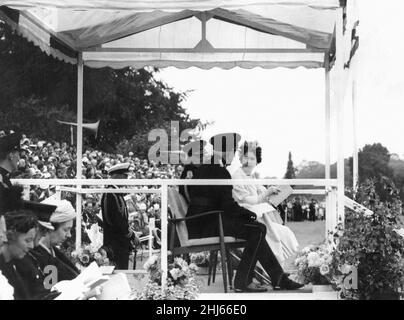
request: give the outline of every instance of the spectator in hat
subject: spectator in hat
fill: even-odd
[[[33,249],[37,223],[37,219],[31,212],[22,210],[6,212],[4,215],[7,228],[7,241],[0,248],[0,271],[3,276],[7,278],[8,282],[14,289],[14,300],[28,300],[30,297],[26,284],[23,278],[16,268],[15,264],[18,260],[23,259],[28,252]]]
[[[104,245],[110,247],[113,253],[117,269],[126,270],[128,269],[129,257],[133,242],[137,243],[138,239],[132,229],[130,228],[128,218],[128,209],[123,194],[117,193],[107,193],[102,196],[101,202],[102,216],[103,217]],[[127,179],[128,175],[129,163],[125,163],[121,164],[118,164],[110,168],[108,172],[111,179]],[[109,188],[119,189],[116,186],[109,186]]]
[[[224,235],[247,240],[237,271],[234,284],[235,290],[241,292],[265,292],[266,288],[252,282],[254,269],[258,260],[271,279],[272,285],[275,289],[294,290],[304,286],[289,279],[285,273],[265,239],[266,231],[266,226],[256,221],[257,217],[255,213],[238,205],[233,198],[232,192],[233,186],[191,186],[189,190],[191,200],[187,215],[189,217],[205,212],[218,210],[222,211]],[[195,173],[194,179],[231,179],[230,173],[226,169],[226,165],[230,165],[235,155],[241,136],[235,133],[228,133],[214,136],[210,140],[214,152],[210,164],[203,164]],[[187,220],[189,239],[212,237],[219,236],[217,215],[208,215],[200,218]]]
[[[79,272],[75,265],[57,248],[69,238],[71,237],[71,230],[73,226],[74,219],[76,218],[76,212],[68,200],[59,200],[48,198],[41,203],[56,206],[55,210],[50,217],[50,221],[54,229],[49,232],[43,237],[40,239],[39,244],[33,251],[34,256],[35,256],[42,271],[46,266],[51,265],[55,266],[57,270],[57,282],[67,280],[72,280],[78,276]]]
[[[21,135],[15,133],[11,133],[0,138],[0,188],[10,188],[11,186],[10,175],[17,170],[20,158],[19,154],[21,149],[20,144]]]
[[[49,287],[46,287],[46,271],[42,269],[32,249],[31,249],[23,259],[16,261],[15,265],[16,269],[22,277],[26,286],[29,300],[50,300],[56,298],[59,294],[59,292],[51,292]],[[34,248],[38,247],[41,238],[47,235],[51,231],[55,229],[50,222],[50,217],[56,209],[57,207],[53,205],[49,205],[36,202],[24,201],[22,205],[24,209],[29,210],[37,217],[38,223],[34,240]]]

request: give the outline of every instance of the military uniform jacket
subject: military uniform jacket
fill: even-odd
[[[104,245],[116,246],[119,245],[124,246],[129,248],[130,244],[130,237],[132,233],[129,231],[128,212],[125,200],[123,194],[118,194],[108,193],[102,195],[101,203],[103,222]]]
[[[78,276],[80,272],[75,266],[60,250],[55,247],[53,247],[54,252],[56,256],[54,256],[46,249],[40,245],[38,247],[34,248],[31,252],[35,258],[37,262],[38,266],[41,270],[44,270],[46,266],[55,266],[57,270],[57,282],[68,280],[73,280]]]
[[[225,236],[237,236],[238,231],[247,223],[251,221],[250,217],[255,214],[242,207],[233,199],[232,192],[233,186],[229,185],[227,186],[190,186],[189,189],[191,199],[187,214],[189,216],[209,211],[219,210],[224,211],[223,218],[223,227]],[[197,238],[219,236],[218,217],[214,215],[209,215],[204,217],[187,221],[187,225],[189,238]],[[203,164],[195,172],[194,179],[231,179],[231,176],[225,167],[217,164]]]
[[[197,170],[200,166],[201,165],[188,164],[186,165],[185,166],[183,171],[181,174],[180,179],[192,179],[195,175]],[[179,188],[179,192],[184,198],[187,202],[188,204],[190,203],[189,186],[180,185]]]

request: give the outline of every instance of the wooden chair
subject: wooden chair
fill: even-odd
[[[212,211],[206,212],[196,215],[190,217],[186,217],[188,207],[184,199],[175,188],[170,187],[168,190],[168,203],[172,217],[168,219],[171,229],[169,248],[173,255],[178,255],[196,252],[209,251],[220,251],[221,255],[222,272],[224,288],[224,292],[227,293],[227,275],[229,275],[229,283],[231,288],[232,282],[233,274],[229,259],[227,259],[230,249],[244,247],[245,243],[245,240],[233,238],[235,237],[224,236],[223,227],[223,221],[222,217],[223,211]],[[219,237],[212,237],[196,239],[189,239],[186,221],[193,219],[197,219],[206,216],[210,216],[217,221],[219,229]],[[180,246],[175,246],[175,234],[177,234]],[[214,263],[210,263],[211,267]]]

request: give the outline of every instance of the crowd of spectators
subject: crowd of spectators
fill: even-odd
[[[21,152],[17,171],[13,174],[13,178],[20,179],[72,179],[76,178],[76,167],[77,155],[76,148],[64,142],[46,141],[35,138],[30,138],[23,134],[21,142]],[[168,164],[163,164],[139,158],[131,151],[124,155],[108,153],[90,148],[86,148],[82,156],[82,179],[108,179],[108,169],[119,163],[130,163],[129,174],[129,179],[168,179],[179,178],[183,169],[182,165],[175,166]],[[125,196],[128,206],[130,223],[132,227],[140,236],[148,234],[149,221],[151,218],[160,219],[160,196],[156,194],[146,194],[138,193]],[[83,223],[89,228],[95,223],[101,223],[101,210],[100,206],[101,194],[84,194],[83,199]],[[42,180],[35,186],[31,186],[30,195],[30,201],[41,201],[53,195],[56,191],[56,187],[48,184]],[[75,205],[74,195],[64,192],[63,197],[68,199]]]
[[[34,138],[29,138],[24,135],[21,144],[23,150],[21,153],[17,171],[14,175],[14,178],[68,179],[76,178],[76,165],[77,155],[76,148],[65,143],[49,141],[45,141]],[[110,167],[120,163],[131,163],[129,179],[144,179],[165,178],[169,179],[179,177],[181,173],[182,167],[168,164],[158,164],[152,161],[145,159],[139,159],[133,152],[129,152],[127,155],[107,153],[105,152],[89,148],[84,150],[82,158],[83,167],[82,176],[83,179],[100,179],[107,178],[107,172]]]

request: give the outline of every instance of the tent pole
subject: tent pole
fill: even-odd
[[[329,62],[329,58],[328,53],[326,53],[325,64],[325,121],[326,125],[325,140],[325,178],[330,180],[331,174],[330,156],[331,152],[331,116],[330,85],[330,77]]]
[[[164,294],[167,285],[168,271],[168,249],[167,245],[168,233],[168,186],[167,182],[163,181],[161,188],[161,232],[162,230],[161,239],[162,239],[161,244],[161,265],[162,277],[161,281],[162,285],[162,294]]]
[[[76,168],[76,179],[82,179],[82,160],[83,138],[83,68],[83,63],[82,54],[81,51],[78,55],[77,68],[77,133]],[[77,185],[76,202],[76,210],[77,214],[76,219],[76,249],[79,249],[81,245],[81,230],[82,208],[82,201],[81,186]]]
[[[74,136],[73,127],[71,124],[70,128],[71,140],[71,144],[73,147],[74,143]]]
[[[358,165],[359,167],[358,151],[357,130],[358,113],[356,103],[356,93],[357,95],[356,89],[357,91],[355,75],[353,75],[352,86],[352,97],[353,119],[353,187],[356,192],[357,189],[359,177]]]
[[[337,119],[337,135],[338,143],[337,152],[338,156],[337,167],[337,216],[334,218],[335,228],[338,223],[344,223],[344,211],[345,183],[344,179],[345,175],[344,146],[344,85],[342,82],[344,78],[344,51],[343,28],[343,15],[342,8],[336,9],[336,60],[335,67],[337,79],[336,80],[336,97]]]
[[[331,167],[330,163],[331,149],[331,107],[330,78],[329,55],[328,51],[325,54],[325,178],[330,180],[331,174]],[[330,192],[330,186],[326,186],[326,201],[325,205],[326,219],[326,240],[328,237],[328,231],[331,231],[329,225],[330,219],[332,219],[332,215],[331,212],[333,212],[331,195]]]

